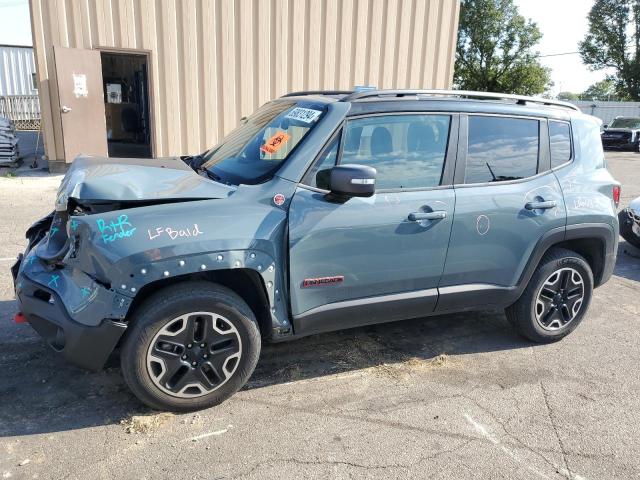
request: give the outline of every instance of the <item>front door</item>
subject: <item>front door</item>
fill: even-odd
[[[54,47],[54,51],[59,103],[59,113],[62,125],[65,161],[69,164],[78,154],[88,154],[100,156],[108,156],[107,145],[101,59],[99,50],[91,50]]]
[[[437,299],[437,288],[444,265],[453,217],[455,194],[447,175],[455,158],[455,140],[448,149],[449,136],[457,138],[457,118],[449,115],[398,114],[355,118],[348,121],[343,132],[329,144],[296,192],[289,211],[290,285],[295,332],[306,333],[423,315],[434,310]],[[376,167],[376,194],[369,198],[351,198],[343,202],[331,201],[326,194],[328,171],[336,163],[362,164]],[[322,325],[323,319],[340,324]],[[345,316],[339,315],[339,309],[349,313]]]

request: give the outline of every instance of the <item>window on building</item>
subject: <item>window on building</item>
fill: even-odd
[[[360,164],[374,167],[377,171],[376,183],[377,189],[397,189],[426,188],[438,186],[441,180],[447,147],[451,117],[447,115],[410,114],[412,115],[390,115],[361,118],[349,121],[346,128],[340,164]]]
[[[32,73],[31,75],[32,85],[32,89],[37,90],[38,90],[37,76],[36,73]]]
[[[488,116],[469,116],[468,150],[466,163],[465,180],[466,184],[515,180],[535,175],[538,167],[539,137],[539,124],[538,120]]]
[[[569,122],[549,121],[549,133],[550,145],[551,167],[554,168],[567,162],[571,159],[571,139]]]

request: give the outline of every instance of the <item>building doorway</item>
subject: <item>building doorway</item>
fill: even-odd
[[[151,145],[151,130],[149,110],[148,67],[148,56],[144,54],[101,52],[102,71],[108,151],[109,157],[151,158],[152,154]]]

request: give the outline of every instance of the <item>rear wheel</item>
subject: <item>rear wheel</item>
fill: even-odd
[[[569,250],[558,248],[554,248],[544,256],[525,290],[518,301],[506,309],[508,319],[519,333],[532,341],[543,343],[557,341],[572,332],[581,322],[588,308],[592,296],[593,286],[593,275],[588,264],[582,256]]]
[[[190,411],[214,406],[227,399],[244,385],[254,370],[260,351],[260,334],[253,312],[237,294],[222,286],[205,282],[189,282],[176,286],[169,287],[149,297],[134,314],[121,353],[122,372],[126,382],[137,397],[152,408],[176,411]]]

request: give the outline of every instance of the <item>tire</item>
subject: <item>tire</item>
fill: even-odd
[[[628,243],[639,249],[640,249],[640,237],[633,232],[632,228],[632,224],[633,220],[629,216],[625,210],[621,210],[618,215],[620,234]]]
[[[505,311],[507,317],[518,333],[530,340],[539,343],[550,343],[560,340],[578,327],[587,311],[592,297],[594,281],[590,266],[582,256],[572,251],[561,248],[552,248],[541,261],[520,298]],[[556,290],[563,292],[557,297]],[[566,279],[566,286],[562,286]]]
[[[254,313],[236,293],[221,285],[200,281],[174,285],[157,292],[145,300],[132,316],[121,351],[121,366],[124,379],[134,394],[143,402],[154,409],[184,412],[208,408],[219,404],[229,398],[245,384],[255,369],[260,354],[261,339]]]

